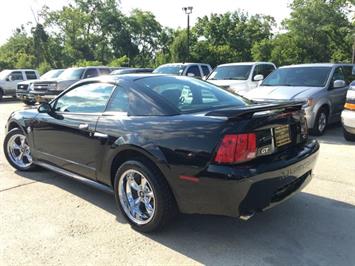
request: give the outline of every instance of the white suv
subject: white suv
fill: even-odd
[[[353,81],[350,85],[350,87],[347,93],[346,103],[345,104],[343,112],[342,110],[341,118],[343,126],[343,130],[345,139],[349,141],[355,141],[355,81]]]
[[[16,92],[17,84],[22,81],[27,80],[34,80],[39,78],[40,77],[37,71],[32,69],[16,69],[12,70],[4,70],[0,72],[0,100],[5,96],[11,96],[16,97]]]
[[[208,77],[207,81],[234,93],[238,94],[243,95],[249,91],[257,87],[260,81],[267,77],[268,75],[276,69],[276,67],[273,63],[267,62],[250,62],[246,63],[233,63],[218,65]]]

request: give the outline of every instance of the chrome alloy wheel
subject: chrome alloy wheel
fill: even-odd
[[[325,113],[323,112],[321,112],[318,120],[318,128],[319,132],[323,132],[325,129],[327,122],[327,117]]]
[[[32,164],[32,158],[30,148],[28,144],[24,135],[20,134],[19,134],[12,135],[7,144],[7,150],[9,157],[14,164],[21,168],[29,168]]]
[[[151,185],[146,177],[140,172],[136,170],[130,169],[122,174],[119,181],[118,189],[119,199],[124,211],[129,218],[130,219],[137,224],[142,225],[149,223],[152,219],[154,215],[156,207],[156,202],[154,193]]]

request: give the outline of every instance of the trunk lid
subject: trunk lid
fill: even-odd
[[[231,134],[256,133],[257,152],[256,150],[257,157],[270,155],[284,150],[292,146],[298,145],[306,142],[308,137],[306,121],[302,108],[303,102],[288,102],[286,103],[255,104],[251,106],[239,108],[235,107],[229,108],[223,108],[211,111],[206,114],[206,116],[217,117],[223,117],[227,118],[227,121],[225,129],[222,133],[221,138],[227,134]]]

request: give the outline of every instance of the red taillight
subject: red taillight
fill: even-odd
[[[247,161],[252,159],[256,157],[256,136],[253,132],[249,134],[225,135],[218,149],[217,153],[215,157],[215,162],[220,163],[238,163]]]

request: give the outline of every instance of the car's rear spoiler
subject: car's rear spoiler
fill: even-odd
[[[267,103],[263,104],[259,103],[254,105],[238,108],[239,107],[231,107],[220,109],[214,110],[207,113],[206,116],[217,116],[226,117],[232,119],[244,117],[251,117],[254,113],[261,112],[276,110],[293,111],[301,110],[303,105],[306,103],[302,101],[301,101],[296,102]]]

